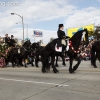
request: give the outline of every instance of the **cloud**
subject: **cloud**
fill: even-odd
[[[33,30],[34,29],[30,28],[28,30],[28,38],[32,41],[30,42],[35,42],[41,40],[43,40],[43,43],[46,44],[49,42],[51,37],[56,38],[57,38],[57,32],[55,31],[46,30],[38,29],[35,30],[41,30],[43,33],[43,37],[34,37],[33,34]],[[15,28],[13,29],[11,30],[13,31],[8,31],[9,35],[9,37],[12,35],[14,35],[14,37],[19,39],[20,40],[24,39],[23,38],[23,33],[22,28]],[[25,27],[24,34],[24,38],[27,38],[27,30]],[[4,37],[6,33],[3,29],[2,32],[2,34],[0,34],[3,38]]]
[[[61,1],[57,0],[53,1],[55,0],[44,0],[46,1],[42,0],[34,1],[30,0],[30,4],[28,6],[30,7],[26,7],[27,9],[26,8],[26,12],[25,16],[27,13],[27,18],[30,18],[38,21],[43,20],[49,20],[62,17],[64,16],[68,16],[67,15],[72,13],[75,8],[76,10],[76,7],[71,5],[67,2],[68,0],[67,1],[63,0]],[[27,5],[27,1],[25,1],[23,5]]]
[[[81,9],[77,6],[71,4],[70,0],[17,0],[17,1],[19,4],[19,6],[9,6],[1,7],[0,5],[0,23],[1,21],[0,28],[0,35],[3,36],[4,36],[5,33],[8,33],[10,35],[16,35],[14,36],[20,39],[21,37],[21,40],[23,35],[22,28],[19,28],[19,25],[14,24],[20,22],[21,22],[21,18],[19,16],[13,15],[13,16],[9,13],[15,12],[13,13],[18,13],[18,14],[23,16],[24,18],[24,23],[29,25],[29,38],[32,40],[30,41],[34,41],[34,38],[32,36],[34,27],[32,26],[31,25],[34,25],[34,23],[38,22],[43,22],[48,20],[51,21],[57,19],[61,19],[61,21],[64,20],[65,28],[68,28],[82,26],[94,23],[97,24],[99,24],[100,22],[99,18],[100,14],[100,9],[95,7],[93,7],[81,8]],[[43,34],[43,39],[44,43],[48,43],[50,38],[52,37],[56,38],[57,37],[57,33],[58,32],[54,31],[39,29],[42,30],[44,35]],[[26,36],[26,26],[25,28],[25,38]],[[20,23],[20,27],[22,27],[21,25]],[[40,39],[39,37],[37,40]],[[32,27],[30,29],[30,26]],[[7,0],[6,1],[7,3]]]
[[[21,22],[21,18],[19,16],[13,15],[13,16],[9,13],[16,13],[20,15],[23,15],[24,19],[24,23],[30,25],[34,24],[34,22],[44,21],[49,20],[60,18],[62,18],[68,16],[68,15],[73,13],[73,10],[77,9],[76,8],[76,7],[70,4],[69,1],[70,0],[24,0],[20,1],[21,0],[17,1],[19,4],[19,6],[4,6],[6,7],[0,6],[1,10],[0,15],[0,23],[1,21],[0,28],[0,35],[3,36],[4,36],[5,33],[8,33],[9,35],[13,34],[16,36],[14,37],[22,38],[22,28],[16,28],[19,26],[14,23],[16,23]],[[45,43],[48,43],[49,39],[51,36],[56,37],[56,32],[47,30],[40,29],[43,30],[44,36],[43,38]],[[33,29],[29,27],[29,37],[33,42],[33,39],[32,35]],[[6,2],[7,4],[7,1]]]
[[[100,22],[100,9],[93,7],[90,7],[86,8],[79,10],[74,11],[74,13],[68,17],[65,21],[65,27],[70,28],[74,27],[78,27],[86,25],[93,24],[95,23],[97,26]]]

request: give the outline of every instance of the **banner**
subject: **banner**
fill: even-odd
[[[43,32],[41,31],[34,30],[33,33],[34,36],[38,37],[42,37],[43,36]]]
[[[77,32],[81,30],[84,30],[84,28],[87,28],[88,31],[94,31],[94,24],[90,24],[92,25],[82,26],[84,27],[72,28],[68,29],[67,32],[68,36],[71,37]]]

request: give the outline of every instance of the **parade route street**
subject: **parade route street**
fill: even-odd
[[[28,66],[28,68],[20,67],[21,68],[14,67],[16,68],[8,67],[4,68],[0,68],[0,100],[100,100],[100,64],[97,60],[97,64],[98,68],[94,69],[92,65],[91,67],[90,61],[82,61],[82,62],[75,74],[71,74],[68,72],[69,62],[66,62],[66,66],[63,66],[61,61],[59,64],[60,67],[58,67],[59,71],[59,73],[55,74],[52,71],[52,70],[48,73],[43,74],[41,71],[41,63],[39,63],[39,68]],[[76,63],[75,61],[74,63]]]

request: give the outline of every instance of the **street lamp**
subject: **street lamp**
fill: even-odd
[[[28,37],[28,24],[23,24],[27,26],[27,39]],[[21,23],[20,21],[19,23],[15,23],[17,24]]]
[[[24,40],[24,27],[23,16],[19,16],[21,15],[15,13],[11,13],[11,15],[19,15],[17,16],[21,17],[22,21],[23,33],[23,42]]]

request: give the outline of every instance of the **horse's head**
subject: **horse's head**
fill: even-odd
[[[30,40],[29,40],[25,42],[22,47],[24,47],[27,51],[30,50],[31,50],[31,44]]]
[[[38,48],[40,45],[38,41],[37,43],[33,43],[32,46],[33,51],[34,50]]]
[[[85,30],[81,30],[75,33],[70,39],[70,41],[71,41],[73,46],[75,50],[78,50],[79,47],[82,39],[84,40],[84,44],[87,46],[89,42],[88,37],[88,33],[87,29],[83,29]]]

